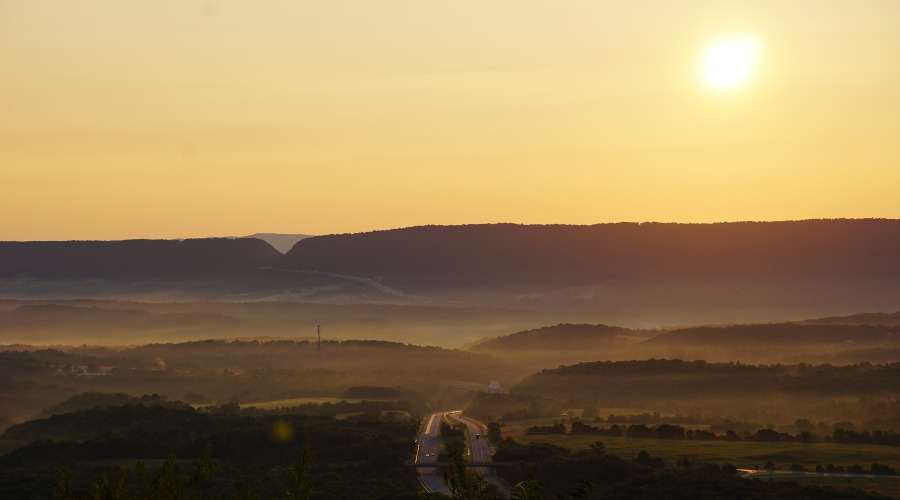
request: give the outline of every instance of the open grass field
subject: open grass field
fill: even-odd
[[[636,438],[562,435],[525,435],[525,430],[532,425],[545,425],[556,423],[560,419],[537,419],[506,424],[502,429],[503,435],[523,443],[540,442],[550,443],[575,450],[585,450],[598,440],[603,442],[608,452],[627,458],[634,457],[642,450],[646,450],[651,456],[672,462],[684,457],[696,460],[720,463],[730,463],[741,468],[760,468],[770,459],[778,469],[788,469],[792,463],[798,463],[809,469],[814,469],[819,464],[823,465],[850,466],[856,463],[868,470],[873,462],[885,464],[894,469],[900,469],[900,448],[881,445],[847,444],[831,443],[783,443],[640,439]]]

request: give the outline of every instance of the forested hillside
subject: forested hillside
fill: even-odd
[[[506,224],[457,226],[426,226],[358,234],[335,235],[303,239],[284,256],[286,267],[369,277],[409,294],[465,304],[486,304],[584,313],[595,321],[636,327],[762,321],[854,313],[864,310],[895,310],[900,280],[900,220],[809,220],[805,221],[720,223],[714,224],[625,223],[584,226],[529,226]]]
[[[785,281],[790,279],[863,280],[885,283],[900,275],[900,264],[895,257],[900,249],[900,220],[810,220],[782,222],[750,222],[710,224],[626,223],[571,226],[560,225],[530,226],[507,224],[456,226],[425,226],[357,234],[336,235],[303,239],[286,256],[286,262],[293,268],[315,269],[365,276],[382,276],[389,282],[424,290],[431,281],[437,286],[507,286],[534,283],[552,283],[574,285],[615,281],[642,283],[684,279],[713,283],[724,281],[750,282]]]
[[[606,398],[619,398],[638,393],[651,397],[705,397],[728,396],[738,393],[745,397],[750,395],[795,394],[822,396],[892,395],[900,383],[900,363],[881,365],[862,364],[842,366],[820,365],[750,365],[738,363],[708,363],[704,361],[691,361],[650,359],[639,361],[605,362],[582,363],[539,372],[526,378],[515,387],[515,391],[559,397]]]
[[[523,331],[482,341],[470,347],[472,351],[489,353],[516,364],[533,368],[552,368],[588,361],[624,360],[658,358],[702,359],[709,361],[739,361],[747,363],[768,363],[827,362],[835,364],[852,364],[866,361],[887,363],[900,361],[897,344],[894,339],[900,332],[897,326],[858,324],[859,318],[876,318],[880,315],[859,315],[848,318],[831,318],[836,324],[824,324],[820,321],[707,326],[669,329],[643,330],[604,325],[578,324],[562,324]]]
[[[607,347],[611,345],[617,335],[628,335],[634,333],[639,333],[626,328],[603,325],[575,324],[561,324],[559,325],[517,332],[512,334],[483,341],[473,346],[470,350],[500,352],[539,350],[581,350]]]

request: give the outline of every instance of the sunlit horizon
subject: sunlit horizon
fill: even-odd
[[[635,5],[545,1],[428,3],[260,2],[79,2],[10,0],[0,3],[0,51],[5,73],[0,83],[0,182],[5,189],[0,201],[0,240],[176,238],[243,235],[261,232],[332,234],[416,226],[482,223],[585,224],[634,221],[695,223],[833,218],[900,218],[895,188],[900,184],[900,72],[900,4],[890,1],[834,4],[823,10],[817,2],[759,2],[744,6],[698,0]],[[712,89],[700,72],[704,55],[717,40],[752,35],[759,45],[755,65],[719,63],[717,77],[732,87]]]

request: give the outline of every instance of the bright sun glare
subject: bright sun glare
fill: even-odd
[[[744,35],[719,40],[713,43],[706,52],[703,59],[702,70],[703,78],[707,85],[719,90],[726,90],[736,87],[748,79],[754,68],[760,52],[760,44],[755,36]]]

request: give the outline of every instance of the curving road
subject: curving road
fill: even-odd
[[[489,462],[494,453],[488,444],[482,430],[481,426],[475,421],[461,415],[461,412],[450,412],[450,417],[455,419],[466,425],[470,439],[470,446],[473,462],[479,463]],[[510,494],[509,490],[495,474],[493,468],[487,467],[476,467],[475,469],[477,474],[483,477],[486,482],[493,484],[498,487],[503,494],[505,498],[509,498]]]
[[[417,448],[415,464],[425,464],[437,462],[437,455],[440,451],[440,423],[446,411],[431,413],[427,419],[422,432],[417,439]],[[436,468],[419,468],[419,481],[428,492],[435,492],[450,496],[451,492],[444,482],[441,469]]]

